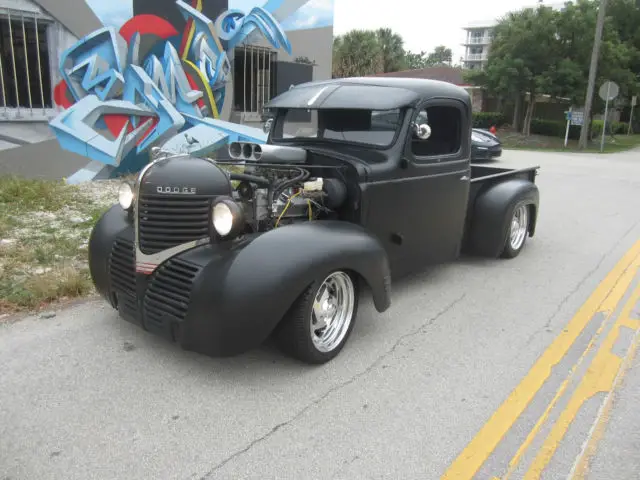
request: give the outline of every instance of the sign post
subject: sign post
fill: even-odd
[[[564,145],[565,149],[567,147],[569,132],[572,119],[572,112],[573,108],[571,105],[570,108],[568,112],[564,112],[566,113],[567,120],[565,137],[564,141]]]
[[[599,96],[605,101],[605,111],[604,118],[602,135],[601,140],[600,152],[602,153],[604,149],[604,142],[607,122],[609,101],[614,100],[617,96],[619,92],[619,86],[614,82],[610,81],[606,81],[600,88],[599,92]]]
[[[634,107],[636,106],[637,102],[637,96],[633,95],[631,103],[631,108],[629,122],[627,135],[630,135],[632,126],[633,116]]]

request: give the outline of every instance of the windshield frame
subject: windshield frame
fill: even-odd
[[[334,144],[362,148],[380,150],[387,150],[392,148],[397,143],[398,139],[404,130],[406,121],[408,117],[407,113],[409,109],[405,107],[397,107],[390,109],[380,110],[367,108],[359,109],[345,109],[348,110],[361,110],[384,113],[398,110],[399,121],[391,141],[385,145],[323,137],[285,136],[287,134],[282,133],[286,122],[286,118],[289,111],[298,111],[317,112],[328,109],[320,108],[288,108],[281,107],[273,109],[273,121],[268,136],[268,142],[275,144],[306,143],[312,143],[328,145]],[[281,132],[277,135],[276,136],[276,132]]]

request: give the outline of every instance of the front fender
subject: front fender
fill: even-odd
[[[357,273],[372,290],[375,307],[381,313],[390,307],[390,271],[386,252],[378,240],[358,225],[339,221],[321,221],[296,224],[278,228],[261,235],[241,250],[228,270],[225,281],[224,295],[231,303],[244,301],[248,298],[267,301],[277,312],[274,316],[281,317],[308,285],[334,269],[345,269]]]
[[[242,348],[229,344],[215,346],[218,351],[237,351],[259,345],[270,335],[302,292],[315,280],[321,280],[334,269],[350,270],[362,278],[371,289],[375,307],[380,313],[390,307],[390,271],[386,253],[379,241],[358,225],[339,221],[319,221],[290,225],[275,229],[225,250],[221,247],[202,247],[184,255],[186,259],[200,264],[198,257],[211,259],[201,271],[193,297],[195,301],[190,310],[200,316],[210,316],[219,320],[209,325],[216,330],[203,330],[197,335],[215,339],[236,339],[243,344]],[[199,342],[192,336],[191,341]]]
[[[88,264],[91,277],[97,292],[114,306],[113,300],[111,296],[109,270],[109,257],[113,245],[114,239],[124,231],[131,228],[131,223],[128,219],[127,213],[119,204],[115,204],[106,211],[95,224],[90,235],[88,243]]]
[[[469,239],[469,247],[474,253],[491,257],[499,256],[505,244],[509,230],[509,226],[516,204],[523,202],[530,205],[529,236],[533,236],[536,227],[539,202],[539,189],[532,181],[521,179],[511,179],[496,184],[479,194],[472,209],[472,215]]]

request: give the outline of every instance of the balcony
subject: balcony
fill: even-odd
[[[470,61],[486,61],[488,57],[489,56],[485,53],[481,54],[467,54],[463,61],[465,61],[469,62]]]
[[[470,37],[466,39],[466,41],[465,45],[489,45],[492,41],[491,37],[487,36],[483,37]]]

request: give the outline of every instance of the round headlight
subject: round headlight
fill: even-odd
[[[225,202],[219,202],[214,205],[213,210],[213,223],[214,227],[219,235],[224,236],[228,235],[231,231],[233,226],[233,214],[230,208]]]
[[[215,232],[222,237],[233,237],[239,234],[244,229],[244,221],[243,210],[235,201],[230,198],[225,197],[216,200],[213,205],[212,210],[212,222]]]
[[[124,182],[119,186],[118,198],[119,202],[123,209],[128,210],[133,203],[134,197],[134,193],[133,188],[128,182]]]

